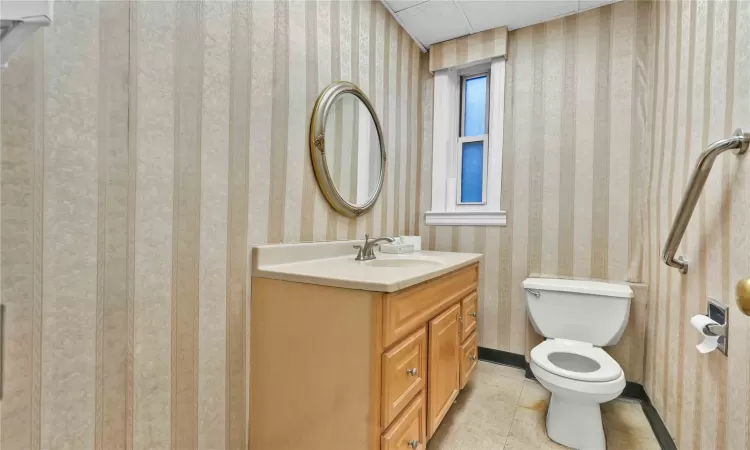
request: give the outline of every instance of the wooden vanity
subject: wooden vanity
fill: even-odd
[[[402,450],[425,449],[427,440],[432,436],[477,366],[477,290],[479,265],[475,262],[446,274],[394,292],[378,292],[267,278],[253,277],[250,340],[250,450]]]

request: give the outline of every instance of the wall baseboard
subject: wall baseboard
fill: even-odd
[[[663,450],[678,450],[663,421],[651,401],[642,385],[638,383],[628,381],[624,390],[620,397],[638,400],[657,440]],[[524,355],[493,349],[482,347],[478,347],[478,358],[482,361],[514,367],[524,370],[526,379],[536,380],[534,375],[525,359]]]
[[[650,424],[657,440],[663,450],[678,450],[676,444],[670,434],[665,424],[644,389],[645,400],[641,401],[642,408],[646,417]]]
[[[642,385],[638,383],[627,381],[625,388],[620,396],[623,397],[640,400],[641,401],[650,401]]]
[[[527,366],[524,355],[507,352],[495,349],[486,348],[480,346],[478,349],[478,358],[483,361],[514,367],[525,370]]]

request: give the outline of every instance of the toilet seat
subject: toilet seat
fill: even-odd
[[[531,360],[542,369],[556,375],[573,380],[592,382],[607,382],[615,380],[622,376],[622,370],[618,363],[608,354],[603,350],[588,343],[578,341],[562,339],[548,339],[531,350]]]

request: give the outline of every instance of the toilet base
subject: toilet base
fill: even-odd
[[[546,420],[548,436],[554,441],[565,446],[580,450],[606,450],[606,444],[601,415],[600,404],[595,402],[579,403],[552,392]]]

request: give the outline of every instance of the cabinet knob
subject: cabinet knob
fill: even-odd
[[[408,446],[413,449],[416,449],[420,447],[420,442],[417,440],[412,440],[408,441]]]
[[[477,360],[477,356],[475,355],[471,355],[470,359],[472,360],[470,361],[475,361]]]
[[[407,369],[407,374],[411,375],[412,376],[417,376],[418,372],[417,368],[410,368],[412,369]]]
[[[477,317],[477,312],[474,312],[470,313],[471,316],[475,318]]]

